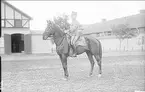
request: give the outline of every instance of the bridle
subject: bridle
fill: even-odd
[[[63,35],[61,40],[60,40],[58,45],[56,46],[60,46],[62,43],[66,35],[67,34],[62,31],[64,30],[62,29],[57,25],[54,26],[57,26],[60,30],[61,31],[63,32]],[[48,25],[48,28],[45,30],[50,30],[45,32],[47,33],[46,34],[50,31],[52,31],[53,29],[52,24],[50,24],[51,26]],[[54,36],[52,35],[46,39],[46,40],[50,40],[48,38],[53,39],[54,39]]]
[[[47,31],[48,30],[52,30],[52,23],[51,26],[48,25],[46,32],[45,30],[46,34],[50,31]],[[49,35],[51,36],[46,39],[47,40],[54,38],[53,37],[53,35]]]

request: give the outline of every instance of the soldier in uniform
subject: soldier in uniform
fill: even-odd
[[[76,57],[76,52],[77,54],[76,49],[76,45],[75,44],[79,37],[81,33],[82,28],[81,27],[80,23],[76,20],[77,16],[77,12],[72,11],[71,18],[72,21],[70,27],[71,43],[73,50],[73,55],[71,56]]]

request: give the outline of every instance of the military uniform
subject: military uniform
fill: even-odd
[[[79,37],[81,33],[80,27],[81,27],[80,23],[76,20],[77,14],[76,12],[72,12],[72,22],[70,26],[70,30],[71,40],[71,45],[73,46],[74,50],[74,54],[76,57],[76,48],[75,44]]]

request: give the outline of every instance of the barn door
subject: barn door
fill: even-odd
[[[4,34],[4,44],[5,54],[11,54],[11,35],[7,34]]]
[[[31,44],[31,34],[27,34],[25,35],[24,36],[24,49],[25,53],[29,54],[33,52],[32,51],[31,47],[32,49]]]

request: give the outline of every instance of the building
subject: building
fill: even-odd
[[[52,45],[50,41],[51,40],[43,40],[42,37],[42,32],[43,31],[39,32],[31,30],[30,29],[30,22],[32,19],[31,17],[17,8],[5,1],[1,1],[1,20],[2,34],[0,40],[0,54],[5,54],[22,53],[28,54],[39,53],[50,53],[51,51]]]
[[[139,10],[141,11],[137,14],[130,16],[128,16],[124,17],[111,20],[107,21],[106,19],[102,19],[102,22],[101,23],[97,23],[90,25],[83,26],[85,30],[84,30],[83,34],[88,35],[94,36],[95,37],[101,41],[103,47],[103,51],[114,51],[123,50],[121,51],[127,50],[131,50],[129,51],[136,50],[145,50],[145,41],[144,43],[145,39],[145,10]],[[119,24],[128,24],[128,27],[132,29],[130,30],[134,30],[138,32],[139,34],[136,38],[128,39],[123,40],[120,47],[120,43],[119,41],[115,36],[112,31],[111,27],[114,25],[118,25]]]
[[[2,1],[1,4],[1,19],[2,35],[0,39],[0,54],[4,54],[23,53],[29,54],[44,53],[51,53],[52,51],[52,47],[55,51],[55,45],[52,44],[50,40],[44,40],[42,39],[42,35],[43,31],[41,30],[38,31],[30,29],[30,23],[32,19],[31,17],[17,8],[5,1]],[[106,19],[103,19],[101,23],[97,23],[90,25],[88,25],[84,26],[84,29],[83,34],[86,35],[91,35],[95,37],[101,41],[103,49],[103,51],[124,51],[141,50],[145,50],[145,10],[141,10],[140,13],[136,14],[137,15],[128,16],[121,18],[119,18],[112,20],[107,21]],[[123,41],[120,46],[120,42],[119,41],[112,32],[111,28],[113,25],[117,25],[120,24],[129,24],[129,26],[132,30],[136,30],[139,34],[136,38],[128,39],[123,40]]]
[[[19,52],[31,53],[31,42],[30,25],[30,21],[32,18],[26,14],[10,4],[5,1],[2,1],[1,4],[1,24],[2,30],[1,45],[0,47],[1,53],[9,54],[14,53],[21,53]]]

